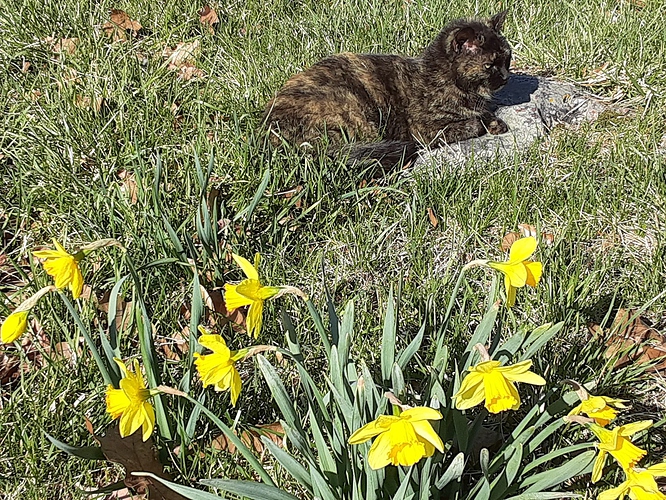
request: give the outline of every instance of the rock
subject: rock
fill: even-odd
[[[501,156],[507,156],[526,149],[537,139],[546,135],[557,124],[579,125],[584,122],[596,120],[601,113],[609,109],[609,105],[571,84],[549,78],[524,75],[512,75],[507,85],[494,95],[493,104],[496,108],[496,115],[507,123],[509,130],[506,134],[499,135],[488,134],[477,138],[450,144],[444,144],[439,148],[425,151],[416,164],[435,162],[439,164],[445,162],[455,164],[465,163],[469,158],[482,159],[491,159]]]

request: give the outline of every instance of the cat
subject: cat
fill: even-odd
[[[329,149],[348,151],[350,163],[360,160],[378,160],[383,167],[390,167],[413,160],[424,145],[433,147],[477,137],[486,133],[499,134],[507,132],[508,126],[489,110],[492,94],[508,82],[512,49],[500,32],[506,18],[507,10],[487,19],[479,20],[459,19],[448,24],[418,58],[389,55],[342,53],[328,57],[289,79],[284,86],[266,106],[263,119],[270,132],[271,142],[278,145],[283,140],[295,145],[306,143],[313,145],[322,144],[321,139],[325,135]]]

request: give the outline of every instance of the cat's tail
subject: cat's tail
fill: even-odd
[[[345,152],[348,153],[347,164],[351,166],[361,164],[368,164],[374,162],[378,163],[384,171],[389,171],[404,166],[417,159],[418,153],[421,148],[420,143],[413,141],[400,141],[390,140],[381,142],[362,144],[364,143],[349,144]]]

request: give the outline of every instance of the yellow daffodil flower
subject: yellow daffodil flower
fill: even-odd
[[[142,438],[144,442],[151,436],[155,422],[154,410],[148,399],[159,391],[146,389],[140,370],[138,361],[134,360],[133,364],[134,372],[129,371],[121,359],[113,358],[122,371],[122,378],[119,384],[120,388],[116,389],[111,384],[106,389],[106,403],[107,411],[113,419],[121,418],[119,428],[121,437],[128,437],[142,426]]]
[[[29,311],[12,312],[3,322],[0,328],[0,340],[4,343],[10,343],[17,339],[26,331],[28,325],[27,320]]]
[[[69,253],[55,239],[53,240],[56,250],[44,250],[32,252],[34,256],[40,259],[44,259],[43,266],[46,272],[55,279],[55,286],[59,289],[69,287],[72,293],[73,298],[76,299],[81,295],[83,284],[83,279],[81,271],[78,264],[85,256],[84,252],[80,251],[73,255]]]
[[[619,486],[602,492],[597,496],[597,500],[614,500],[619,498],[621,500],[627,495],[632,499],[643,500],[666,500],[666,496],[660,490],[654,478],[666,476],[666,464],[662,463],[651,467],[645,470],[630,469],[624,471],[627,479]]]
[[[592,475],[592,482],[595,483],[601,478],[607,453],[611,454],[625,471],[632,468],[646,455],[646,451],[639,448],[628,439],[634,434],[648,428],[652,425],[652,421],[640,421],[613,428],[610,430],[593,423],[588,424],[590,429],[600,441],[597,446],[600,451],[594,463]]]
[[[514,382],[522,382],[534,385],[545,385],[545,381],[542,377],[528,370],[532,364],[531,359],[513,365],[501,366],[499,361],[487,360],[469,368],[470,373],[463,379],[461,386],[455,396],[455,407],[460,410],[468,409],[479,404],[485,399],[485,408],[492,413],[497,413],[510,409],[514,410],[518,409],[521,401]]]
[[[240,266],[247,278],[237,285],[225,284],[225,301],[227,309],[230,311],[243,306],[250,306],[246,318],[247,333],[257,338],[260,332],[262,324],[262,316],[264,301],[278,295],[281,291],[283,287],[277,287],[263,286],[259,279],[258,271],[260,260],[260,256],[258,252],[255,256],[254,265],[244,258],[235,254],[232,255],[235,262]]]
[[[241,359],[247,355],[249,349],[244,349],[237,351],[231,351],[226,345],[225,341],[220,335],[214,334],[208,334],[203,327],[198,327],[202,334],[198,340],[200,344],[213,352],[212,354],[202,355],[199,353],[194,353],[195,359],[195,365],[205,388],[209,385],[214,385],[216,391],[221,391],[230,390],[231,404],[235,406],[241,390],[241,380],[240,375],[235,366],[235,362]]]
[[[414,407],[401,412],[399,416],[389,415],[383,415],[354,432],[348,440],[349,444],[361,444],[378,435],[373,443],[368,454],[368,463],[372,469],[380,469],[390,464],[397,465],[410,466],[418,462],[423,457],[433,456],[435,448],[443,452],[443,443],[428,420],[438,420],[442,418],[441,413],[431,408],[425,407]]]
[[[488,266],[499,271],[504,274],[507,299],[507,306],[511,307],[515,304],[516,290],[527,285],[536,287],[542,274],[542,264],[538,262],[526,260],[535,252],[537,245],[537,240],[531,236],[525,238],[521,238],[515,241],[510,248],[509,259],[507,262],[495,262],[491,261],[487,262]]]
[[[27,319],[30,311],[45,294],[56,290],[56,286],[50,285],[39,290],[19,305],[2,323],[0,327],[0,342],[5,343],[10,343],[18,339],[27,329],[28,324]]]
[[[570,411],[569,415],[577,415],[583,412],[597,424],[604,427],[617,416],[618,411],[610,405],[620,409],[627,408],[623,403],[627,400],[616,399],[604,396],[590,396]]]

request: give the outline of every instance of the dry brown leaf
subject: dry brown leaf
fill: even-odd
[[[142,27],[142,26],[138,21],[132,20],[126,12],[118,9],[112,9],[110,15],[110,21],[105,23],[102,27],[103,30],[107,36],[111,37],[114,42],[127,40],[128,35],[135,36]]]
[[[60,342],[55,344],[54,349],[54,353],[53,358],[56,359],[61,358],[68,362],[70,366],[75,367],[79,358],[82,353],[82,350],[78,345],[75,351],[68,342]]]
[[[165,339],[160,345],[167,359],[178,361],[189,351],[189,343],[187,339],[189,339],[189,327],[186,326],[182,332],[176,334],[169,338]]]
[[[264,451],[264,446],[261,440],[261,436],[265,436],[279,446],[285,447],[285,433],[281,424],[277,422],[271,424],[259,425],[243,431],[240,437],[242,442],[250,449],[261,455]],[[224,434],[215,438],[211,444],[213,448],[220,450],[226,450],[233,455],[236,451],[236,447]]]
[[[113,423],[107,428],[105,436],[95,436],[104,454],[109,461],[122,465],[125,470],[124,482],[127,487],[135,490],[140,494],[148,494],[149,498],[161,500],[187,500],[182,496],[176,493],[149,477],[137,476],[132,475],[133,472],[149,472],[164,479],[171,480],[170,476],[164,472],[164,467],[159,461],[155,452],[153,438],[143,442],[140,431],[124,438],[120,437],[117,423]]]
[[[501,244],[501,250],[505,252],[509,250],[514,242],[523,237],[527,237],[531,236],[537,238],[539,234],[537,230],[534,226],[526,224],[518,224],[519,232],[508,232],[503,238]],[[546,246],[552,246],[554,242],[554,234],[547,232],[541,232],[541,239]]]
[[[209,33],[214,34],[215,30],[213,26],[219,22],[219,18],[215,10],[210,7],[211,6],[205,5],[198,13],[200,17],[200,22],[208,29]]]
[[[95,112],[95,113],[99,113],[102,108],[104,102],[104,98],[99,96],[93,98],[86,96],[76,95],[75,100],[75,104],[78,108],[83,109],[89,109]]]
[[[645,323],[644,319],[637,315],[635,310],[619,309],[608,332],[609,336],[606,340],[607,348],[604,355],[609,359],[621,354],[613,366],[619,368],[632,364],[642,364],[661,357],[666,356],[666,338],[659,331]],[[591,324],[587,327],[595,337],[604,335],[602,328],[596,324]],[[648,371],[658,371],[666,369],[666,359],[651,367]]]
[[[134,173],[129,172],[124,169],[120,169],[117,173],[118,178],[121,180],[120,190],[126,194],[129,200],[132,205],[137,203],[138,199],[138,187],[135,178]]]
[[[231,322],[235,331],[244,331],[246,322],[246,311],[242,308],[238,308],[231,311],[227,310],[226,305],[222,291],[222,288],[216,288],[209,290],[202,286],[200,286],[203,301],[206,307],[210,312],[220,316],[216,318],[215,316],[210,318],[212,324],[221,327]]]
[[[205,73],[194,65],[200,49],[200,43],[198,39],[192,42],[184,42],[178,43],[175,49],[168,47],[163,50],[163,55],[166,59],[166,65],[168,70],[177,72],[180,79],[187,80],[197,77],[203,77]]]
[[[433,209],[434,208],[428,207],[427,210],[429,220],[431,225],[435,228],[439,225],[439,220]]]

